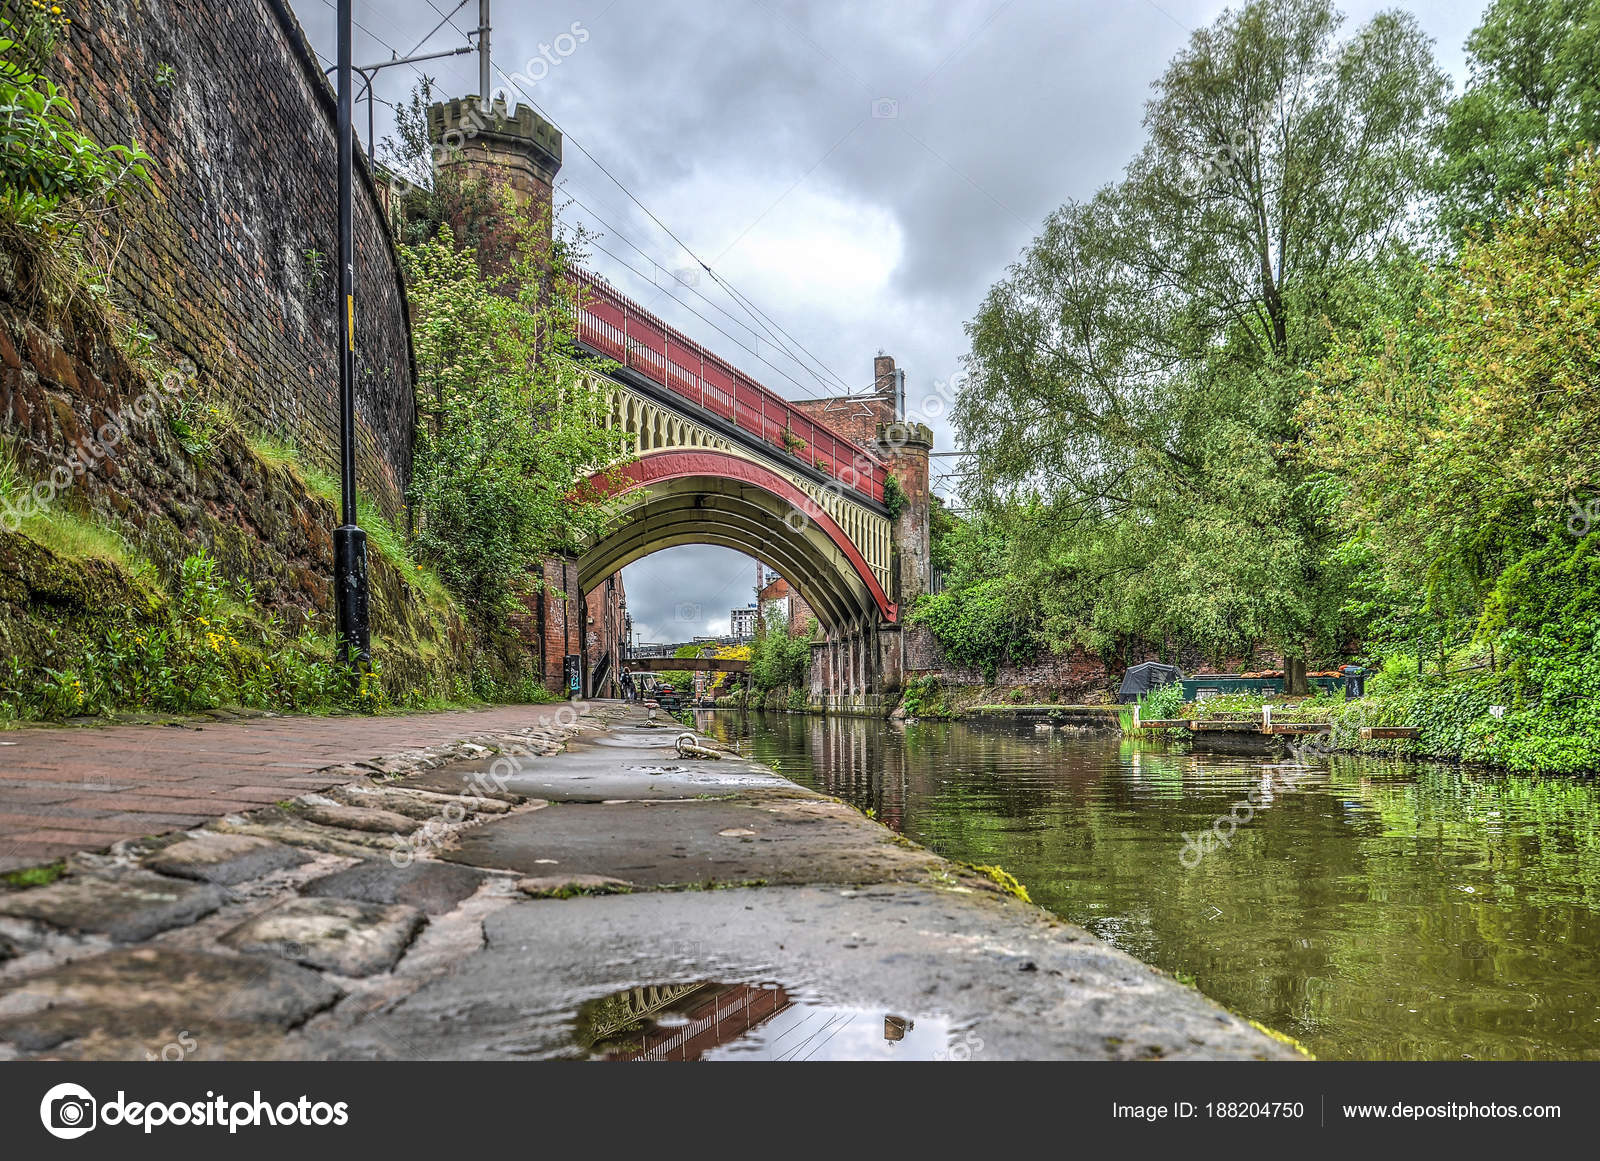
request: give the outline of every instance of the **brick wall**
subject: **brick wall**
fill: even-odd
[[[338,462],[338,333],[334,97],[284,0],[80,0],[70,6],[73,25],[58,62],[59,82],[78,107],[85,130],[103,144],[137,142],[153,157],[154,195],[134,197],[119,215],[127,236],[115,287],[160,340],[195,365],[249,425],[295,439],[312,459],[331,469]],[[360,482],[393,512],[408,485],[415,404],[405,306],[396,256],[359,148],[355,191],[357,394]]]
[[[1049,655],[1024,664],[1003,664],[997,670],[994,681],[988,682],[980,670],[947,665],[941,645],[931,631],[923,627],[910,627],[901,631],[905,679],[928,673],[938,674],[945,682],[956,685],[1018,686],[1042,690],[1058,691],[1073,700],[1094,703],[1113,693],[1120,682],[1120,672],[1113,671],[1100,656],[1076,649],[1062,655]]]
[[[589,688],[594,696],[610,696],[615,694],[621,670],[625,628],[625,593],[621,571],[603,581],[587,594],[584,642],[586,685],[590,684],[603,659],[610,658],[607,690]]]
[[[865,448],[875,445],[879,425],[893,422],[897,417],[897,381],[893,357],[879,355],[874,362],[874,394],[864,397],[858,394],[851,398],[836,398],[791,400],[791,405],[808,417],[826,425],[839,434]]]

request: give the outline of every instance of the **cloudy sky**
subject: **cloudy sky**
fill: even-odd
[[[1114,180],[1142,143],[1141,119],[1151,83],[1193,30],[1212,22],[1226,5],[1213,0],[912,0],[866,4],[844,0],[492,0],[494,82],[538,108],[565,133],[565,162],[557,188],[565,219],[597,233],[589,265],[678,327],[791,398],[869,386],[873,354],[887,351],[905,370],[912,404],[960,369],[962,325],[1054,207]],[[654,554],[624,571],[639,640],[676,641],[727,630],[727,610],[750,600],[755,566],[727,549],[687,547]],[[451,11],[455,0],[355,0],[355,63],[457,47],[477,22],[477,0]],[[1458,84],[1464,73],[1462,46],[1484,0],[1406,0]],[[477,92],[477,57],[461,56],[384,70],[376,88],[382,100],[401,101],[425,71],[446,96]],[[751,332],[750,316],[701,271],[691,252],[792,336],[799,363]],[[314,46],[330,63],[335,49],[332,0],[292,0]],[[1346,0],[1343,8],[1354,23],[1391,4]],[[950,448],[949,430],[934,422],[941,447]],[[379,138],[392,118],[378,106]]]

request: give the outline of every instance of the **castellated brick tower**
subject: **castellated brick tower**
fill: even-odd
[[[876,436],[880,454],[886,459],[904,497],[904,503],[894,525],[894,551],[896,578],[894,598],[905,612],[919,596],[928,592],[931,585],[931,478],[930,457],[934,435],[928,425],[899,418],[891,423],[879,425]]]
[[[549,235],[553,198],[553,182],[562,164],[562,134],[530,107],[521,105],[509,112],[504,99],[495,101],[486,112],[476,95],[433,104],[427,112],[432,145],[438,174],[485,180],[493,197],[484,213],[472,221],[464,220],[465,203],[458,205],[452,225],[458,239],[475,241],[485,270],[499,270],[508,259],[508,242],[498,224],[498,189],[510,189],[517,203]]]
[[[518,105],[512,112],[501,99],[485,110],[476,95],[433,104],[427,112],[437,178],[448,187],[451,179],[484,181],[486,198],[447,187],[446,214],[458,242],[476,247],[480,267],[488,276],[505,273],[514,255],[516,240],[503,212],[501,192],[509,190],[515,205],[528,214],[545,246],[550,245],[554,179],[562,164],[562,135],[530,107]],[[578,696],[614,696],[621,665],[622,583],[617,575],[588,594],[581,594],[576,559],[560,556],[543,560],[541,592],[528,598],[525,611],[510,617],[529,650],[538,654],[546,688],[554,693],[569,692],[569,666],[578,668]]]

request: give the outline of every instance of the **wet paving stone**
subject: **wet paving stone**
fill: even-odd
[[[221,834],[208,832],[187,838],[147,855],[141,862],[147,869],[167,875],[230,886],[309,861],[309,856],[296,848],[254,836]]]
[[[596,1054],[692,1058],[698,1048],[777,1059],[791,1055],[790,1023],[798,1036],[838,1034],[826,1048],[815,1039],[795,1057],[868,1059],[947,1052],[946,1059],[1297,1059],[1300,1054],[1190,989],[1077,929],[1050,919],[1021,902],[977,891],[894,884],[856,890],[817,886],[643,893],[518,901],[487,918],[485,948],[386,1011],[385,1028],[402,1041],[425,1042],[433,1059],[581,1059]],[[342,1055],[393,1056],[392,1048],[354,1029],[333,1049]]]
[[[51,884],[0,895],[0,915],[36,920],[64,931],[103,934],[118,942],[136,942],[171,928],[186,925],[218,909],[228,898],[224,889],[214,884],[174,878],[137,870],[71,876]]]
[[[405,867],[397,867],[388,860],[370,860],[315,880],[302,887],[302,894],[313,897],[357,900],[376,904],[401,904],[414,907],[430,915],[444,914],[477,891],[487,876],[476,870],[456,864],[417,860]]]
[[[429,790],[388,787],[347,786],[330,792],[330,797],[352,807],[380,809],[423,821],[444,817],[452,819],[470,814],[503,814],[511,809],[510,804],[496,799],[435,793]]]
[[[767,795],[757,790],[737,801],[704,800],[591,804],[554,804],[544,810],[497,820],[461,834],[459,848],[440,857],[468,865],[509,870],[532,876],[589,874],[616,877],[641,887],[751,883],[866,883],[925,879],[941,862],[926,850],[896,844],[892,833],[845,806],[811,796]]]
[[[223,935],[221,942],[242,952],[274,955],[345,976],[362,977],[391,969],[427,921],[422,912],[411,906],[379,904],[347,899],[297,898],[288,900]]]
[[[147,947],[115,950],[16,981],[0,991],[0,1039],[23,1051],[47,1051],[71,1040],[102,1036],[112,1029],[119,1038],[147,1037],[158,1052],[166,1038],[185,1033],[201,1040],[237,1035],[252,1029],[280,1033],[333,1004],[342,992],[316,973],[280,960],[232,956],[169,948]],[[106,1055],[127,1058],[125,1047]]]
[[[390,811],[349,806],[319,795],[304,797],[296,802],[292,811],[309,821],[320,825],[368,833],[408,835],[422,826],[421,820]]]

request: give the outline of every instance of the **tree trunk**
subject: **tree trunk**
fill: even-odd
[[[1309,693],[1306,661],[1302,658],[1285,658],[1286,676],[1286,693],[1292,696],[1305,695]]]

